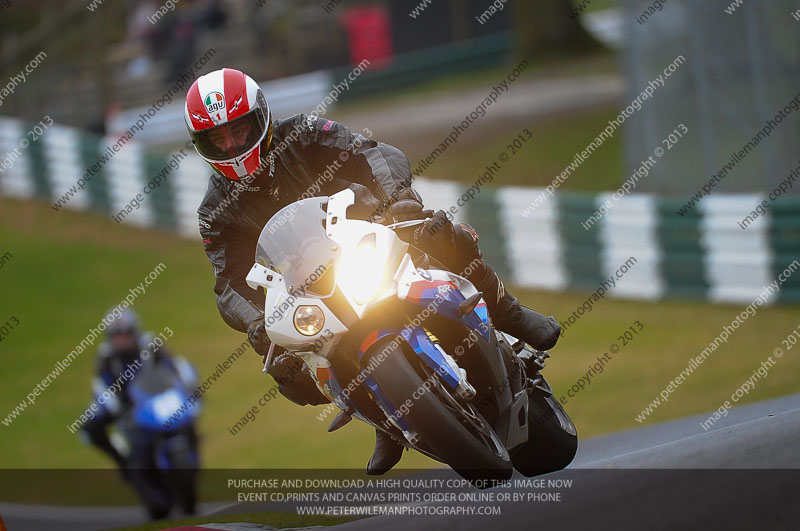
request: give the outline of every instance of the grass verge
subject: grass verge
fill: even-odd
[[[0,199],[0,242],[14,257],[0,270],[1,322],[15,315],[21,323],[0,345],[0,420],[4,418],[61,359],[78,344],[92,326],[157,264],[163,262],[168,268],[134,304],[148,329],[157,331],[168,325],[176,332],[169,348],[193,360],[203,379],[245,339],[227,327],[218,315],[212,291],[213,276],[199,242],[118,225],[109,220],[70,211],[54,213],[45,205]],[[641,302],[605,299],[570,328],[556,349],[545,373],[561,397],[636,319],[645,327],[584,389],[568,400],[567,411],[573,416],[582,438],[641,425],[634,418],[742,309],[738,306],[686,301]],[[225,373],[207,393],[200,425],[203,466],[213,468],[362,468],[370,457],[374,438],[372,429],[357,421],[331,434],[324,433],[331,418],[317,420],[321,407],[298,407],[281,398],[260,409],[256,418],[234,437],[227,431],[273,383],[261,373],[260,358],[249,352]],[[32,405],[8,426],[0,424],[0,468],[107,468],[111,464],[94,450],[81,444],[66,428],[88,404],[95,355],[91,349],[80,356]],[[716,409],[735,392],[798,324],[797,307],[768,307],[746,321],[644,424]],[[800,391],[796,375],[800,369],[797,353],[790,351],[740,403],[769,398]],[[564,320],[584,301],[586,294],[516,290],[523,303]],[[423,469],[435,463],[421,455],[408,451],[400,465]]]

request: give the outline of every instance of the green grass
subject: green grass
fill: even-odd
[[[226,327],[217,312],[212,291],[213,277],[200,243],[118,225],[110,220],[68,211],[54,213],[45,205],[4,200],[0,200],[0,243],[14,256],[0,271],[2,302],[1,322],[14,315],[22,324],[0,344],[0,420],[96,325],[106,309],[114,305],[161,261],[168,268],[135,304],[148,329],[157,331],[169,325],[176,333],[169,347],[192,360],[203,378],[245,338]],[[566,404],[583,437],[639,426],[633,419],[721,330],[741,309],[736,306],[674,301],[656,303],[604,300],[575,324],[553,352],[546,374],[560,397],[635,319],[646,327],[587,387]],[[208,391],[200,424],[203,465],[212,468],[363,468],[372,451],[373,431],[359,421],[331,434],[326,433],[327,423],[315,419],[321,408],[298,407],[281,398],[262,410],[256,420],[234,437],[227,430],[273,382],[261,373],[260,359],[249,352]],[[90,447],[83,446],[66,428],[89,403],[94,351],[83,353],[11,426],[0,425],[0,468],[79,468],[110,467],[110,463]],[[770,307],[750,318],[646,423],[717,409],[798,324],[797,307]],[[800,391],[798,355],[791,351],[742,402],[748,402]],[[527,304],[564,319],[585,299],[585,294],[520,291],[516,293]],[[436,464],[417,453],[407,452],[401,464],[414,469]]]
[[[501,124],[486,124],[479,135],[465,136],[463,141],[449,147],[423,174],[429,178],[461,181],[467,183],[474,183],[486,166],[497,160],[503,151],[510,157],[495,176],[490,186],[520,185],[525,186],[547,186],[573,161],[575,154],[584,150],[619,112],[615,107],[609,107],[580,113],[554,117],[534,123],[519,120],[505,121]],[[592,192],[617,189],[625,181],[621,140],[622,131],[618,131],[611,139],[607,141],[580,165],[559,188]],[[441,138],[428,138],[415,144],[420,147],[407,151],[412,169],[437,146]],[[512,155],[509,145],[526,127],[534,136]]]
[[[56,213],[44,206],[0,200],[0,242],[14,257],[0,271],[0,288],[2,295],[2,322],[15,315],[22,324],[0,343],[0,420],[4,418],[98,323],[107,309],[113,307],[161,261],[168,267],[134,304],[148,329],[158,332],[168,325],[175,333],[169,348],[193,360],[204,380],[246,337],[228,328],[218,314],[214,300],[212,271],[200,242],[118,225],[110,220],[64,211]],[[244,467],[363,468],[371,454],[375,431],[358,421],[330,435],[325,431],[330,420],[317,421],[318,408],[296,406],[281,397],[262,409],[257,418],[234,437],[227,430],[274,382],[261,373],[261,359],[250,350],[205,393],[204,412],[200,421],[203,465],[219,468]],[[89,403],[95,351],[84,352],[10,426],[0,425],[0,467],[82,468],[109,467],[109,462],[90,447],[84,446],[67,429]],[[407,456],[409,466],[428,466],[432,461],[420,455]]]
[[[606,365],[603,373],[593,376],[590,385],[569,399],[565,407],[573,418],[581,436],[586,437],[714,410],[732,395],[773,352],[800,322],[797,306],[764,308],[744,322],[724,346],[718,349],[641,425],[633,419],[688,365],[690,358],[696,357],[743,310],[740,306],[681,301],[649,303],[605,299],[568,329],[556,349],[545,373],[560,399],[615,342],[622,348]],[[745,403],[800,392],[800,384],[796,377],[800,364],[800,346],[797,350],[787,353],[740,403]],[[581,295],[526,292],[523,299],[565,320],[586,298]],[[645,328],[624,348],[618,337],[638,320]]]
[[[534,120],[521,110],[518,116],[495,120],[487,117],[464,134],[427,168],[422,173],[424,177],[473,183],[483,168],[497,160],[501,151],[511,155],[508,145],[527,127],[535,136],[505,164],[490,186],[512,185],[547,186],[573,161],[575,154],[583,151],[620,112],[616,105],[573,112],[561,112]],[[489,86],[506,77],[509,66],[504,65],[465,74],[448,75],[410,89],[344,103],[336,107],[334,115],[346,117],[352,113],[361,114],[396,106],[412,108],[423,98],[444,97],[455,90],[462,91]],[[625,179],[621,138],[624,133],[620,130],[575,170],[560,188],[587,191],[603,191],[617,189]],[[579,59],[538,61],[522,74],[519,82],[571,78],[579,82],[580,78],[592,75],[613,75],[619,71],[615,54],[605,52]],[[412,170],[442,142],[448,131],[435,133],[425,132],[408,137],[398,146],[408,155]],[[481,134],[474,132],[479,125]],[[527,90],[523,85],[518,90]]]

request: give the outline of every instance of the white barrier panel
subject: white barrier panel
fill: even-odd
[[[208,186],[209,178],[214,172],[202,158],[194,152],[190,152],[181,163],[174,180],[175,200],[175,214],[178,221],[178,231],[183,235],[194,238],[199,238],[199,230],[197,210],[201,203]]]
[[[660,266],[662,257],[657,233],[658,217],[655,201],[652,196],[643,194],[632,194],[619,199],[600,221],[598,238],[602,249],[600,257],[604,279],[615,276],[620,268],[629,258],[634,257],[638,262],[628,266],[627,272],[620,272],[621,278],[615,278],[616,284],[610,291],[610,296],[630,298],[659,299],[664,295],[664,284]],[[598,207],[611,198],[612,194],[604,193],[596,196],[596,203]]]
[[[701,244],[705,251],[704,260],[707,278],[710,284],[709,298],[713,301],[722,302],[750,302],[773,280],[771,266],[773,258],[767,230],[769,225],[769,213],[758,218],[744,230],[737,224],[743,219],[765,198],[760,195],[721,196],[704,198],[699,206],[704,215],[701,222]]]
[[[86,210],[90,205],[90,196],[87,188],[80,189],[77,182],[84,176],[86,169],[83,160],[81,159],[80,138],[75,129],[53,124],[38,141],[44,142],[44,150],[46,161],[47,175],[50,185],[51,200],[56,201],[69,191],[74,193],[64,207],[76,210]]]
[[[454,206],[458,209],[454,216],[454,223],[466,222],[464,215],[465,207],[459,207],[457,201],[468,187],[460,183],[449,181],[440,181],[427,179],[423,177],[418,177],[413,181],[412,186],[421,196],[426,209],[447,211]]]
[[[116,216],[125,222],[134,224],[138,226],[147,227],[153,225],[152,206],[149,196],[144,194],[143,189],[149,178],[144,175],[145,164],[143,151],[140,145],[132,143],[128,143],[109,159],[105,166],[105,170],[108,177],[108,190],[112,216]],[[101,147],[114,144],[119,138],[107,136],[101,143]],[[135,204],[131,204],[135,200],[139,205],[138,209]],[[143,200],[139,201],[138,193]],[[128,207],[132,210],[129,214]]]
[[[518,187],[506,187],[498,190],[498,202],[506,207],[500,209],[501,230],[506,236],[507,259],[512,271],[513,282],[520,286],[558,290],[567,288],[568,280],[563,262],[563,246],[558,225],[558,204],[556,196],[546,198],[529,216],[523,217],[522,212],[544,192],[544,188]]]
[[[34,198],[35,188],[30,169],[28,155],[20,144],[25,137],[27,132],[20,121],[10,118],[0,118],[0,193],[5,196],[26,199]]]

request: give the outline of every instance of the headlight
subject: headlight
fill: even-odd
[[[293,320],[296,330],[302,334],[308,336],[316,335],[323,327],[325,321],[323,311],[317,306],[305,305],[301,305],[295,311]]]
[[[353,250],[347,253],[338,271],[340,285],[360,304],[365,304],[376,295],[380,288],[384,273],[383,269],[377,260],[376,251],[376,236],[374,232],[365,236]]]

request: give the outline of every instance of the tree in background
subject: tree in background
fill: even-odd
[[[555,55],[583,53],[598,50],[603,50],[604,46],[585,30],[574,10],[572,0],[514,0],[513,15],[518,54],[522,57],[539,57],[543,55]]]

